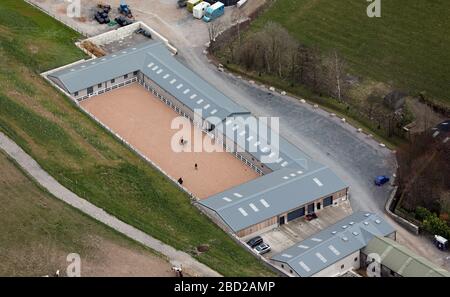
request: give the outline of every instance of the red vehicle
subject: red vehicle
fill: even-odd
[[[313,220],[317,218],[317,215],[314,213],[310,213],[306,215],[305,218],[308,222],[309,221]]]

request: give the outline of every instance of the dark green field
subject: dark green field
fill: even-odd
[[[226,234],[190,204],[189,198],[161,174],[142,160],[81,112],[77,107],[40,77],[39,73],[83,58],[83,54],[72,43],[81,36],[20,0],[1,0],[0,7],[0,130],[16,141],[25,150],[38,161],[41,166],[65,186],[113,215],[176,248],[188,252],[205,264],[227,276],[251,276],[274,275],[253,256],[238,245]],[[199,255],[195,251],[197,246],[203,244],[211,246],[208,251]]]
[[[312,46],[317,46],[324,51],[336,49],[346,59],[354,74],[375,80],[391,84],[395,87],[403,89],[413,94],[425,90],[427,95],[442,102],[450,103],[450,6],[447,0],[435,0],[431,1],[417,0],[382,0],[381,18],[368,18],[366,14],[367,1],[361,0],[277,0],[274,5],[253,24],[253,29],[261,28],[267,21],[274,21],[281,24],[303,43]]]

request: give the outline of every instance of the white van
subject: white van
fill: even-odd
[[[437,247],[442,250],[444,250],[448,248],[448,240],[441,236],[437,235],[435,235],[434,238],[434,242]]]

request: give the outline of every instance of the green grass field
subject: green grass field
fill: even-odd
[[[375,80],[391,84],[395,87],[406,90],[413,94],[425,90],[427,95],[442,102],[450,103],[450,93],[449,89],[450,75],[450,6],[447,0],[424,1],[420,0],[398,0],[392,1],[382,0],[381,18],[368,18],[366,14],[366,8],[369,3],[364,0],[277,0],[270,9],[254,22],[252,30],[257,30],[270,20],[281,24],[303,43],[310,46],[317,46],[325,52],[336,49],[340,54],[344,56],[354,74]]]
[[[42,189],[26,176],[17,165],[0,150],[0,223],[1,227],[0,236],[0,276],[34,276],[49,275],[60,269],[63,276],[68,263],[65,259],[69,253],[77,252],[80,256],[82,263],[81,269],[82,274],[91,272],[98,276],[102,273],[95,265],[90,269],[86,269],[87,262],[104,261],[107,267],[116,270],[121,268],[112,258],[119,256],[118,252],[134,255],[139,260],[157,258],[152,252],[126,237],[109,228],[58,200]],[[134,261],[134,266],[145,265],[141,262]],[[164,263],[163,259],[157,259],[157,264]],[[166,269],[170,268],[170,263],[165,263]],[[151,268],[146,268],[151,272]],[[110,248],[111,244],[114,248]]]
[[[225,276],[270,276],[274,275],[249,253],[237,244],[226,234],[190,204],[189,198],[160,173],[147,164],[79,110],[72,102],[54,89],[39,76],[40,72],[84,58],[83,53],[73,46],[73,42],[79,37],[76,33],[23,2],[15,0],[2,0],[0,4],[0,75],[0,130],[16,141],[25,150],[38,161],[40,165],[66,187],[122,220],[176,248],[187,252]],[[194,252],[197,246],[207,243],[211,248],[201,255]]]

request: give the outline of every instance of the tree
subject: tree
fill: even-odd
[[[208,31],[210,43],[216,41],[217,36],[218,36],[223,28],[223,25],[221,21],[219,20],[215,20],[214,22],[210,22],[208,25]]]
[[[335,50],[326,56],[323,62],[324,68],[324,75],[320,78],[322,79],[321,83],[325,88],[325,92],[330,96],[339,100],[339,101],[343,101],[344,95],[346,93],[347,85],[345,81],[345,63],[343,59],[339,56],[336,50]]]
[[[239,49],[241,45],[241,24],[247,17],[243,12],[241,9],[235,9],[232,14],[232,23],[236,23],[237,36],[238,48]]]

